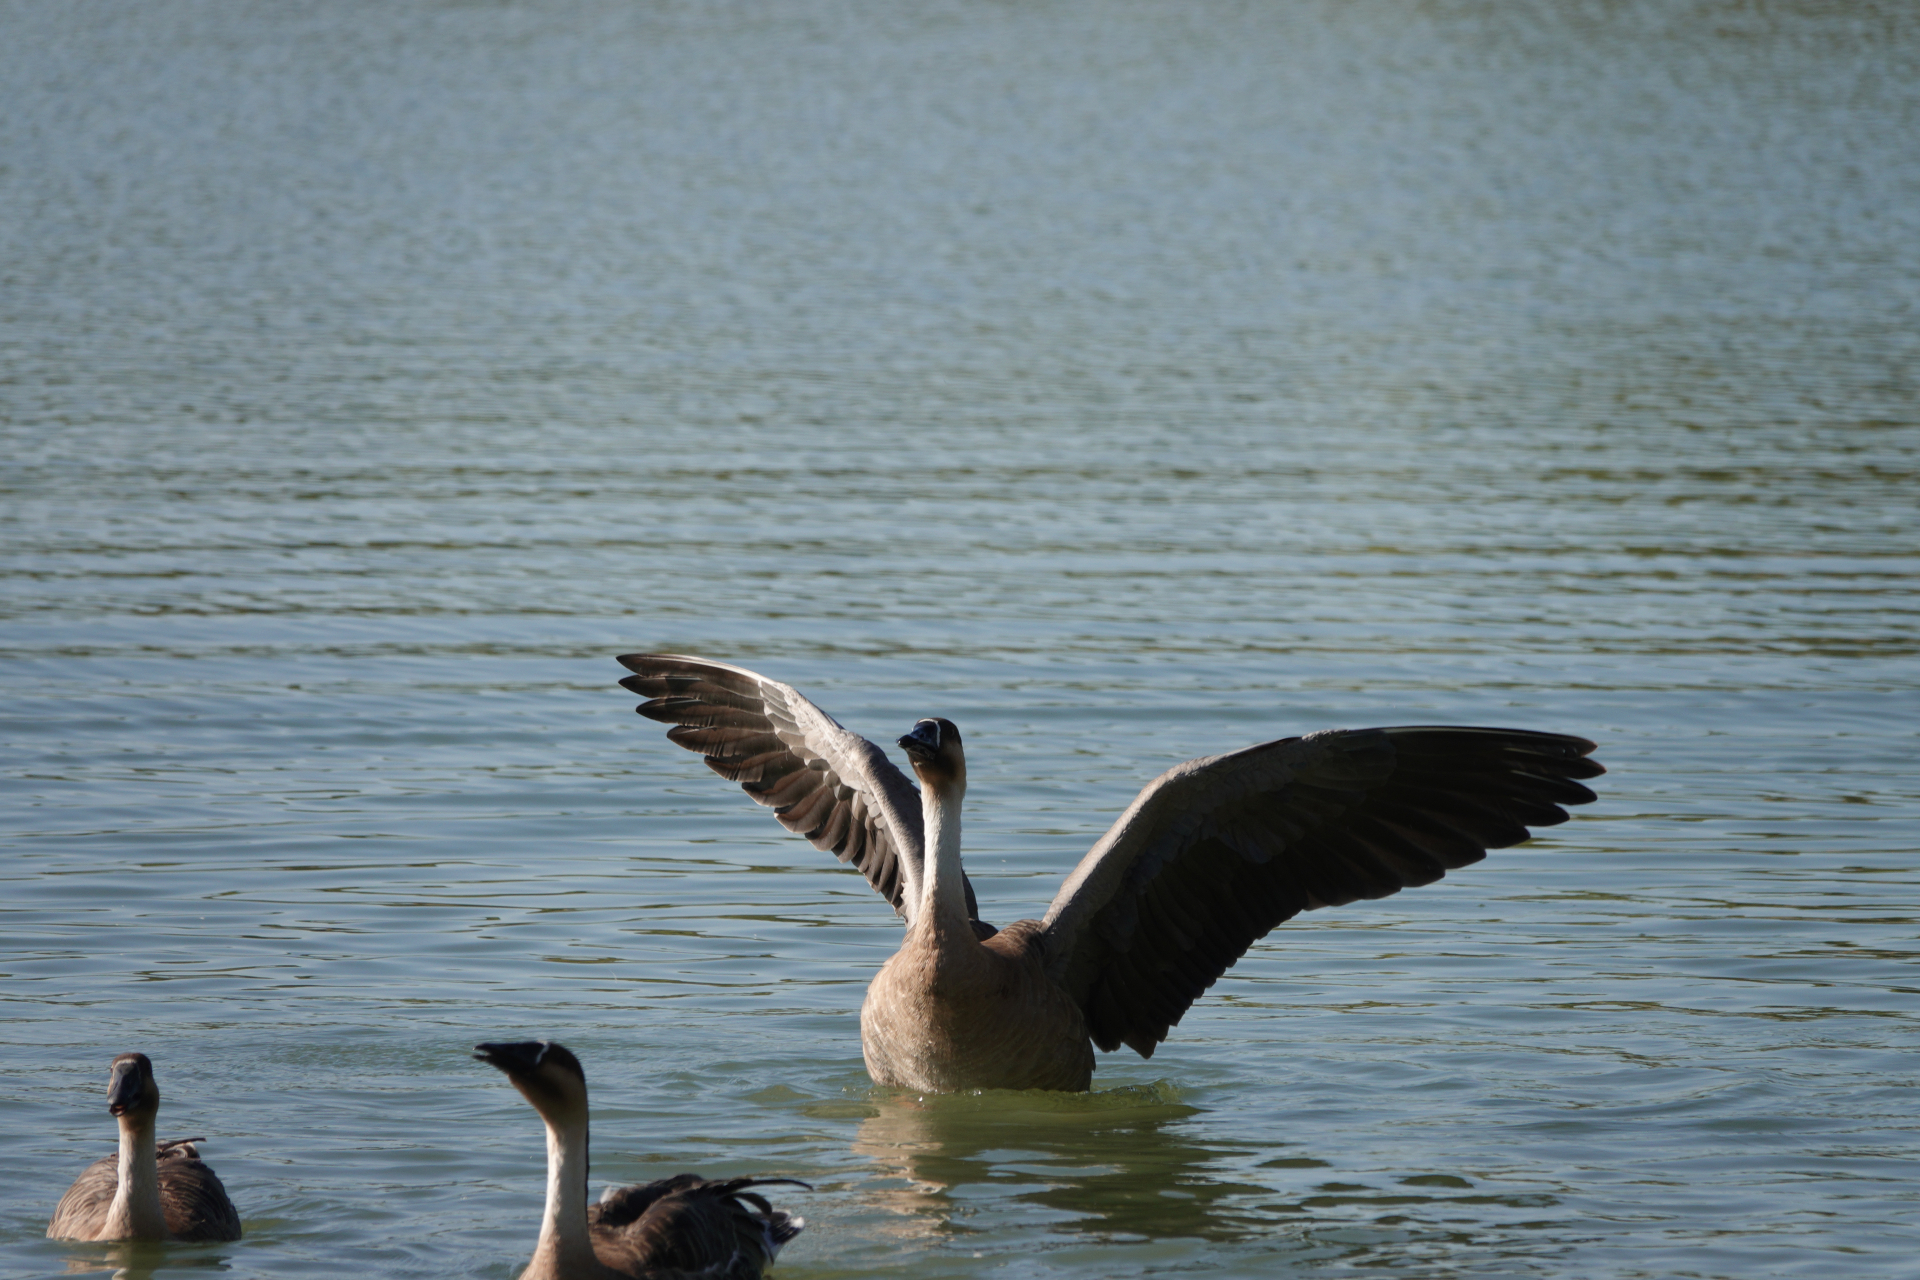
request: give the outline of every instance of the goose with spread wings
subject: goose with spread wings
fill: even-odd
[[[1569,817],[1565,808],[1596,799],[1582,781],[1601,774],[1592,743],[1571,735],[1485,727],[1416,726],[1318,732],[1184,762],[1151,781],[1067,878],[1043,917],[996,929],[982,921],[961,864],[960,825],[967,770],[959,731],[948,719],[921,719],[898,741],[923,787],[917,790],[877,745],[847,730],[790,686],[728,664],[678,654],[620,656],[642,716],[674,725],[667,735],[772,810],[783,826],[858,868],[906,922],[904,943],[871,983],[860,1017],[868,1072],[878,1084],[931,1093],[987,1088],[1086,1090],[1094,1068],[1094,1051],[1128,1046],[1147,1058],[1196,999],[1266,933],[1300,912],[1423,886]]]

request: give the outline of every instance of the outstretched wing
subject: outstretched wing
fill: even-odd
[[[1150,783],[1068,878],[1046,913],[1044,940],[1049,975],[1080,1004],[1095,1044],[1107,1051],[1125,1043],[1147,1057],[1191,1004],[1255,941],[1302,910],[1388,896],[1484,858],[1486,849],[1518,844],[1535,828],[1566,821],[1564,806],[1589,803],[1595,794],[1578,781],[1605,772],[1586,756],[1595,745],[1577,737],[1509,729],[1419,726],[1316,733],[1180,764]]]
[[[621,680],[622,687],[649,699],[637,708],[640,715],[676,726],[667,733],[671,742],[704,755],[707,765],[767,807],[785,827],[856,867],[908,923],[918,905],[923,846],[921,803],[917,789],[874,743],[849,731],[791,687],[738,667],[682,655],[628,654],[617,659],[635,674]],[[969,914],[977,915],[971,884],[966,886]]]

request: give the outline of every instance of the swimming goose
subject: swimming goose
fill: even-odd
[[[609,1280],[618,1276],[657,1280],[697,1276],[723,1280],[758,1280],[780,1249],[803,1230],[804,1220],[775,1209],[747,1188],[782,1183],[807,1187],[793,1178],[742,1178],[712,1181],[688,1173],[627,1188],[608,1188],[597,1205],[587,1206],[588,1101],[583,1069],[574,1054],[554,1041],[476,1044],[474,1057],[502,1071],[545,1121],[548,1145],[548,1184],[544,1218],[535,1253],[519,1280]]]
[[[1067,878],[1041,920],[1021,920],[999,931],[981,921],[961,863],[960,834],[967,771],[959,731],[948,719],[921,719],[899,741],[924,789],[917,790],[876,745],[847,730],[791,687],[739,667],[683,655],[630,654],[623,687],[646,698],[638,713],[675,726],[667,735],[773,811],[782,825],[857,867],[907,924],[903,945],[871,982],[860,1019],[868,1072],[878,1084],[926,1092],[990,1088],[1086,1090],[1095,1064],[1089,1041],[1106,1052],[1125,1044],[1148,1058],[1192,1003],[1259,938],[1297,913],[1426,884],[1568,817],[1562,806],[1589,803],[1595,794],[1577,780],[1603,774],[1584,738],[1524,730],[1439,725],[1324,731],[1178,764],[1149,783]]]
[[[156,1145],[155,1132],[160,1096],[147,1055],[125,1052],[114,1058],[109,1072],[108,1111],[119,1120],[119,1154],[101,1158],[82,1172],[58,1203],[46,1231],[48,1238],[90,1241],[230,1241],[242,1238],[240,1218],[217,1175],[199,1159],[196,1145],[206,1138],[177,1139]]]

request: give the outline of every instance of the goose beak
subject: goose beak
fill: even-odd
[[[498,1042],[482,1043],[474,1046],[473,1057],[510,1075],[530,1073],[539,1066],[547,1051],[548,1043],[544,1041]]]
[[[142,1089],[138,1072],[130,1069],[115,1069],[110,1079],[108,1095],[108,1109],[111,1116],[118,1117],[135,1107],[141,1101]]]
[[[917,721],[911,731],[897,740],[897,745],[907,751],[910,756],[930,756],[939,750],[941,743],[941,733],[939,724],[930,718]]]

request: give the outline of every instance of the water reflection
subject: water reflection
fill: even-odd
[[[153,1280],[163,1267],[170,1272],[184,1270],[229,1270],[227,1258],[218,1252],[181,1251],[181,1247],[149,1242],[123,1242],[99,1244],[68,1242],[68,1247],[76,1251],[65,1256],[63,1270],[67,1274],[97,1274],[111,1271],[112,1280]]]
[[[1092,1234],[1233,1241],[1266,1231],[1247,1198],[1272,1195],[1270,1188],[1220,1177],[1219,1166],[1249,1149],[1196,1142],[1184,1122],[1200,1110],[1180,1102],[1171,1086],[1161,1084],[1078,1095],[991,1091],[956,1097],[883,1096],[876,1099],[877,1113],[861,1123],[851,1149],[905,1185],[865,1187],[870,1202],[898,1216],[901,1238],[923,1238],[965,1229],[969,1206],[1003,1188],[1012,1200],[1058,1214],[1058,1229]]]

